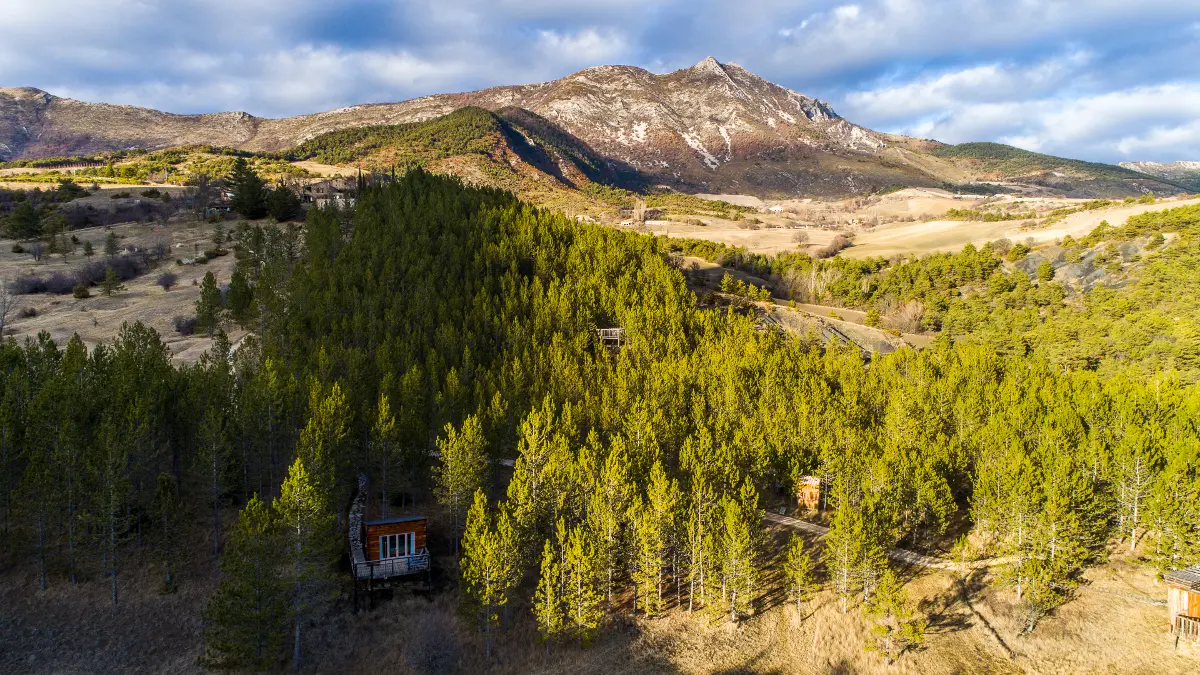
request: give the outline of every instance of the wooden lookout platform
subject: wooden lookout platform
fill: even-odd
[[[596,330],[598,340],[600,341],[601,345],[612,351],[619,351],[624,345],[626,340],[624,328],[619,327],[614,327],[610,328],[600,328]]]

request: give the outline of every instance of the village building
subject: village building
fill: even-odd
[[[343,208],[353,207],[356,203],[358,184],[354,178],[335,178],[306,183],[301,187],[301,196],[302,202],[321,208],[332,206]]]
[[[1188,568],[1169,572],[1163,576],[1167,586],[1167,598],[1168,612],[1171,628],[1178,641],[1188,641],[1200,644],[1200,564]]]

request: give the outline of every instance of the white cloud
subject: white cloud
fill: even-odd
[[[1189,68],[1200,59],[1200,4],[1191,0],[747,0],[348,0],[0,0],[0,86],[30,85],[78,98],[148,106],[178,112],[241,110],[267,116],[301,114],[366,102],[403,99],[433,93],[549,80],[595,64],[629,63],[661,72],[691,65],[710,53],[794,89],[833,101],[841,114],[867,126],[953,140],[1009,140],[1083,158],[1117,160],[1136,153],[1191,153],[1197,109],[1187,107],[1197,75]],[[1166,86],[1182,87],[1167,101]]]
[[[575,32],[567,33],[551,30],[539,31],[538,48],[546,57],[569,63],[580,63],[590,65],[604,64],[623,55],[626,50],[625,39],[619,34],[611,31],[602,33],[592,27]]]
[[[954,143],[978,140],[994,140],[1041,152],[1109,161],[1144,160],[1170,161],[1200,157],[1200,82],[1177,82],[1072,98],[1062,97],[1027,98],[993,103],[976,103],[969,100],[945,101],[946,111],[892,131]]]

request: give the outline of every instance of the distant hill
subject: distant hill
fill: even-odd
[[[401,161],[448,162],[453,155],[474,163],[496,133],[517,156],[523,156],[521,137],[559,165],[573,167],[592,182],[662,186],[676,191],[740,193],[764,196],[849,196],[902,186],[954,187],[974,181],[1019,181],[1036,191],[1090,197],[1178,191],[1170,180],[1107,165],[1061,159],[991,143],[949,145],[875,132],[843,119],[827,103],[764,80],[735,64],[723,64],[710,57],[692,67],[660,75],[630,66],[599,66],[550,82],[423,97],[403,102],[352,106],[322,113],[272,120],[238,112],[203,115],[178,115],[128,106],[86,103],[57,97],[36,89],[0,89],[0,161],[77,155],[141,148],[150,150],[197,144],[376,164]],[[492,119],[474,112],[465,117],[445,117],[465,107],[491,111]],[[405,126],[443,118],[432,127]]]
[[[1178,161],[1173,163],[1139,162],[1122,162],[1118,166],[1145,174],[1177,183],[1190,189],[1200,191],[1200,161]]]

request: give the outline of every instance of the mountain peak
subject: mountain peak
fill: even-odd
[[[723,76],[728,76],[723,66],[713,56],[708,56],[692,67],[690,70],[701,73],[706,73]]]

